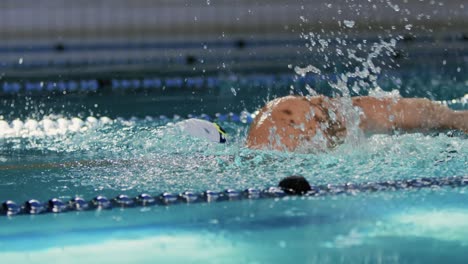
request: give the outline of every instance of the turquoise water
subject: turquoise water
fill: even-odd
[[[424,177],[465,176],[468,151],[468,141],[463,137],[450,137],[443,133],[430,135],[418,134],[390,135],[378,135],[340,146],[336,149],[321,154],[303,154],[248,150],[243,145],[249,125],[239,122],[219,122],[229,134],[227,145],[213,144],[181,134],[171,126],[177,120],[143,119],[112,119],[103,117],[99,119],[88,118],[83,121],[61,118],[40,120],[33,131],[30,127],[31,120],[23,122],[21,130],[3,130],[1,189],[0,196],[1,200],[12,199],[21,201],[30,198],[45,200],[53,197],[68,198],[78,195],[90,198],[98,193],[111,197],[123,192],[132,196],[142,192],[172,192],[212,190],[222,190],[228,188],[244,189],[251,187],[258,188],[277,185],[280,179],[289,175],[304,175],[312,182],[317,184],[397,180]]]
[[[275,199],[153,207],[0,218],[0,257],[7,263],[43,263],[53,260],[60,263],[126,263],[130,262],[149,263],[160,261],[178,262],[188,258],[194,263],[284,263],[292,259],[299,263],[439,263],[443,261],[462,264],[466,258],[468,213],[466,188],[387,192],[316,198],[294,197]],[[170,126],[183,118],[142,117],[138,118],[100,117],[67,117],[59,115],[33,119],[7,120],[1,135],[1,149],[0,200],[12,199],[19,202],[34,198],[45,201],[55,196],[67,201],[77,195],[89,199],[99,194],[114,197],[121,193],[134,196],[142,192],[150,193],[215,190],[276,186],[281,178],[293,174],[305,176],[310,182],[317,184],[395,180],[424,177],[464,176],[467,172],[468,142],[464,136],[449,137],[445,133],[389,135],[378,135],[340,146],[336,149],[320,154],[303,154],[248,150],[243,145],[248,129],[247,119],[220,122],[230,135],[226,145],[214,145],[179,133]]]
[[[145,192],[156,195],[166,191],[173,192],[255,188],[275,187],[284,176],[302,175],[314,184],[334,184],[375,182],[430,177],[468,176],[468,140],[464,135],[450,136],[446,133],[381,135],[358,139],[323,153],[307,154],[251,150],[244,147],[250,115],[270,99],[293,92],[298,94],[310,92],[303,86],[309,82],[319,93],[332,94],[329,83],[339,74],[327,74],[327,79],[296,79],[293,87],[279,81],[270,86],[237,76],[237,81],[222,82],[213,87],[200,89],[176,88],[154,91],[114,91],[108,87],[91,93],[66,93],[2,95],[0,107],[0,201],[10,199],[20,203],[32,198],[45,202],[54,196],[65,201],[77,196],[90,200],[99,194],[112,198],[122,193],[132,196]],[[467,188],[443,188],[389,192],[361,193],[354,196],[297,197],[179,205],[7,217],[0,217],[0,259],[6,263],[154,263],[159,261],[201,263],[311,263],[465,263],[468,250],[468,219]],[[388,91],[396,88],[403,96],[426,96],[435,100],[443,100],[454,109],[468,109],[465,99],[452,101],[468,94],[467,63],[462,51],[456,54],[440,52],[430,58],[399,60],[400,68],[383,71],[378,80],[381,87]],[[222,113],[217,120],[228,133],[228,144],[215,145],[178,133],[170,125],[191,116],[203,113],[215,119],[217,113]]]
[[[153,263],[157,261],[168,261],[174,263],[189,259],[191,263],[282,263],[293,260],[299,263],[377,263],[439,263],[445,261],[452,263],[463,263],[466,259],[468,211],[465,202],[467,198],[466,189],[448,189],[444,190],[378,194],[370,194],[352,197],[342,196],[331,198],[301,198],[236,202],[220,204],[198,204],[186,206],[160,207],[51,215],[17,217],[13,219],[1,218],[2,225],[15,228],[2,228],[0,234],[1,256],[4,263],[44,263],[52,260],[59,263]]]

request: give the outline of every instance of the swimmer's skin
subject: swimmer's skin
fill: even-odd
[[[288,96],[273,100],[262,108],[251,125],[246,144],[250,148],[258,149],[263,148],[292,151],[304,146],[321,148],[334,146],[344,140],[347,128],[345,116],[337,110],[342,108],[342,99],[333,99],[323,96],[310,97]],[[394,131],[413,132],[425,132],[439,130],[460,130],[468,134],[468,111],[454,111],[444,106],[426,99],[418,98],[392,98],[354,97],[351,104],[360,111],[359,117],[360,121],[359,126],[365,134],[390,133]],[[317,138],[322,138],[325,144],[316,143]],[[324,136],[316,137],[317,131]]]

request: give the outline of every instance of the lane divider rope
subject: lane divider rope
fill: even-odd
[[[294,195],[303,195],[292,189],[281,187],[270,187],[265,189],[261,189],[249,188],[245,190],[227,189],[223,191],[213,191],[209,190],[199,193],[187,191],[180,193],[165,192],[159,195],[153,196],[147,193],[143,193],[135,197],[130,197],[124,194],[119,195],[115,198],[109,199],[105,196],[99,195],[88,201],[81,197],[76,197],[68,201],[64,201],[58,198],[49,199],[45,204],[35,199],[30,199],[22,204],[18,204],[12,200],[8,200],[2,203],[0,210],[0,215],[6,216],[48,214],[82,211],[101,210],[109,210],[113,208],[126,208],[156,206],[166,206],[180,204],[203,203],[210,203],[230,201],[251,200],[273,198],[281,198]],[[464,187],[468,186],[468,176],[453,176],[449,177],[431,177],[402,180],[377,182],[316,185],[307,186],[308,191],[302,194],[307,197],[314,197],[344,195],[356,195],[360,193],[366,193],[404,190],[437,189],[444,187]]]

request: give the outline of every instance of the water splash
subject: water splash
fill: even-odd
[[[8,122],[4,120],[0,120],[0,138],[20,137],[20,138],[64,135],[68,133],[76,133],[83,132],[112,123],[114,121],[107,117],[100,117],[99,119],[91,116],[84,119],[74,117],[69,119],[57,116],[48,116],[40,120],[30,119],[23,121],[18,119]]]
[[[321,70],[316,67],[311,65],[305,66],[307,67],[302,68],[298,66],[294,67],[294,69],[295,73],[303,77],[305,77],[307,73],[310,73],[321,74]]]
[[[317,75],[316,79],[325,79],[332,90],[332,95],[337,98],[340,103],[339,110],[345,117],[347,129],[347,142],[356,144],[362,140],[362,133],[359,128],[360,114],[359,109],[355,109],[352,104],[351,96],[368,94],[380,97],[385,96],[399,97],[398,92],[394,91],[387,94],[380,87],[378,81],[384,70],[399,67],[395,59],[397,55],[396,49],[398,41],[404,38],[400,35],[391,33],[396,28],[392,25],[389,30],[385,31],[387,38],[379,35],[377,40],[365,39],[358,41],[353,36],[360,33],[356,27],[356,21],[342,18],[344,10],[337,8],[338,15],[335,19],[341,27],[338,31],[322,29],[307,32],[306,27],[309,21],[305,15],[300,18],[303,30],[300,36],[307,41],[305,47],[316,56],[305,67],[295,66],[294,70],[297,75],[297,81],[309,74]],[[409,13],[408,9],[403,9],[399,6],[386,0],[386,6],[403,15]],[[300,95],[316,95],[311,84],[305,83],[306,94],[299,90]],[[349,4],[348,8],[359,14],[363,7]],[[410,30],[413,26],[407,23],[405,29]],[[374,5],[374,9],[385,8],[385,6],[378,6]],[[328,8],[332,7],[331,3]]]
[[[13,198],[20,193],[27,196],[43,199],[50,198],[52,193],[63,198],[78,194],[88,197],[98,192],[111,197],[122,191],[132,194],[144,191],[148,192],[215,189],[275,186],[282,177],[293,174],[305,175],[312,183],[379,181],[411,177],[459,175],[466,167],[464,158],[468,149],[466,140],[444,136],[433,137],[417,134],[398,136],[378,135],[363,142],[357,147],[351,144],[340,145],[336,149],[314,154],[287,153],[271,151],[250,150],[244,147],[248,127],[240,122],[219,122],[227,132],[230,140],[227,144],[214,144],[176,132],[171,124],[179,119],[126,119],[116,118],[110,123],[84,131],[41,137],[11,137],[1,138],[0,153],[0,168],[1,172],[0,198]]]
[[[346,27],[351,28],[353,28],[355,24],[355,21],[349,20],[344,20],[343,23]]]
[[[376,87],[376,88],[369,90],[369,96],[375,97],[378,98],[391,98],[395,99],[401,97],[399,90],[385,91],[380,88],[381,87]]]
[[[387,0],[386,2],[388,6],[390,6],[395,12],[399,12],[401,10],[398,4],[393,4],[391,1]]]
[[[231,91],[234,96],[237,96],[237,92],[235,88],[233,87],[231,87]]]
[[[466,109],[468,108],[468,94],[465,94],[463,97],[451,99],[452,100],[447,100],[437,101],[438,103],[451,107],[451,108]]]

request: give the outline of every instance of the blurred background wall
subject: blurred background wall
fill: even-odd
[[[26,41],[82,41],[106,39],[132,41],[152,39],[198,39],[228,37],[235,35],[252,36],[265,36],[291,34],[298,30],[301,16],[309,20],[311,29],[331,29],[339,27],[339,21],[345,19],[354,21],[359,31],[378,31],[380,26],[393,26],[397,28],[411,23],[415,30],[429,28],[435,31],[467,31],[468,15],[468,3],[464,0],[387,0],[383,1],[373,0],[318,0],[314,1],[266,0],[133,0],[80,0],[76,1],[62,0],[1,0],[0,5],[0,36],[2,44]]]
[[[468,66],[468,3],[464,0],[33,0],[0,0],[0,103],[11,116],[17,116],[19,111],[29,114],[28,107],[18,108],[18,100],[23,100],[26,106],[31,95],[49,102],[51,94],[71,100],[67,107],[75,106],[81,109],[94,109],[94,105],[115,104],[122,101],[120,95],[145,94],[144,99],[151,101],[146,105],[153,111],[155,99],[168,110],[174,108],[172,97],[182,96],[215,105],[222,113],[223,109],[240,110],[247,108],[240,100],[258,106],[271,95],[283,95],[292,92],[299,93],[309,85],[320,93],[331,95],[330,85],[343,73],[351,73],[359,69],[369,74],[357,80],[363,92],[378,79],[380,87],[388,90],[399,89],[403,96],[426,96],[432,98],[458,98],[468,92],[466,73]],[[320,69],[320,73],[301,74],[294,70],[296,66],[302,67],[313,66]],[[89,101],[85,108],[79,96],[73,101],[75,94],[91,95],[100,102]],[[220,96],[232,98],[231,104],[218,100]],[[132,107],[121,107],[129,112],[137,111]],[[380,64],[381,70],[376,70],[372,63]],[[57,108],[63,107],[64,103],[57,100]],[[47,108],[44,113],[57,113]],[[412,75],[407,72],[418,72]]]
[[[317,0],[313,1],[299,0],[86,0],[1,0],[0,5],[0,82],[28,78],[53,78],[57,79],[84,78],[105,74],[115,77],[131,74],[154,75],[176,74],[193,75],[225,73],[291,71],[288,65],[306,65],[315,54],[308,52],[301,34],[312,32],[324,39],[340,37],[349,41],[363,39],[376,40],[380,39],[399,38],[399,42],[430,53],[436,45],[457,54],[468,38],[468,3],[464,0]],[[336,52],[330,47],[330,55]]]

